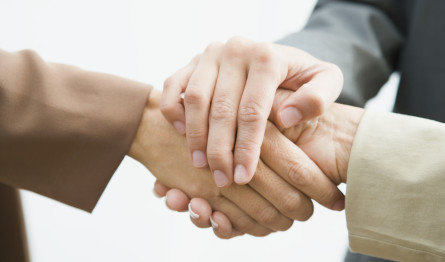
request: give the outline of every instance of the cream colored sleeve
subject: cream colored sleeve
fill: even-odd
[[[429,120],[390,113],[385,113],[368,111],[364,115],[357,132],[352,149],[348,170],[346,206],[346,212],[349,235],[350,247],[352,251],[394,260],[407,261],[445,261],[445,124]]]

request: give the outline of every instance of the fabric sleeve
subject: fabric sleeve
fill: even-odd
[[[344,74],[344,86],[338,102],[363,107],[367,100],[375,96],[381,87],[388,79],[390,75],[395,69],[398,55],[403,43],[403,35],[400,29],[402,21],[401,17],[403,1],[386,0],[382,1],[320,1],[316,6],[307,24],[302,31],[291,34],[280,40],[276,43],[299,48],[322,60],[337,64]]]
[[[445,124],[429,120],[391,113],[367,111],[363,117],[356,134],[352,148],[347,177],[346,213],[351,251],[398,261],[445,261]]]
[[[15,53],[0,51],[0,182],[13,187],[29,190],[87,211],[92,211],[111,177],[128,151],[140,121],[151,87],[147,85],[105,74],[85,71],[75,67],[59,64],[45,63],[35,52],[27,50]]]

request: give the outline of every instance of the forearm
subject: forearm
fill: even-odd
[[[12,53],[0,51],[0,182],[19,188],[27,189],[88,211],[92,210],[112,175],[128,151],[139,123],[151,86],[109,75],[85,71],[71,66],[46,63],[38,55],[31,51]]]

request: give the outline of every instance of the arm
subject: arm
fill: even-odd
[[[445,181],[444,177],[445,165],[443,158],[445,154],[445,124],[429,120],[390,113],[367,112],[362,119],[353,144],[347,178],[347,185],[346,211],[349,233],[350,246],[353,251],[400,261],[445,261],[445,189]]]
[[[26,189],[91,212],[112,175],[128,151],[139,124],[144,106],[152,86],[109,75],[85,71],[71,66],[46,63],[34,52],[28,51],[12,53],[0,51],[0,182],[14,187]]]
[[[320,59],[336,64],[342,70],[344,77],[344,86],[338,102],[359,106],[364,106],[367,100],[375,96],[380,88],[387,80],[389,76],[397,67],[397,58],[403,43],[404,6],[406,1],[382,1],[378,0],[368,1],[339,1],[325,0],[318,3],[306,26],[302,31],[291,34],[282,39],[278,43],[300,48]]]
[[[265,235],[276,230],[284,230],[290,227],[293,221],[287,217],[304,219],[312,214],[313,207],[311,201],[292,187],[273,195],[259,195],[255,190],[274,191],[265,181],[273,181],[281,185],[287,183],[262,164],[255,187],[232,186],[221,190],[215,186],[207,169],[197,171],[189,164],[185,146],[185,139],[174,131],[163,118],[159,109],[160,93],[153,91],[149,96],[150,86],[108,75],[84,71],[70,66],[46,63],[31,50],[12,54],[0,51],[0,182],[15,187],[24,188],[87,211],[91,211],[121,160],[127,154],[141,162],[161,181],[184,191],[190,197],[201,197],[212,203],[212,208],[228,214],[237,230],[224,237],[231,237],[244,232],[255,235]],[[286,208],[274,197],[288,195],[292,201],[288,205],[301,207],[301,209]],[[255,205],[248,204],[245,199],[255,200]]]
[[[443,159],[445,152],[445,124],[425,119],[391,113],[367,112],[360,108],[338,104],[334,104],[325,114],[316,120],[283,131],[284,137],[272,124],[268,125],[261,157],[275,172],[282,174],[296,174],[294,178],[303,187],[312,179],[307,169],[297,173],[291,171],[300,169],[292,165],[282,165],[274,160],[278,157],[284,158],[282,162],[293,160],[293,152],[299,148],[309,156],[331,180],[340,183],[347,183],[346,212],[350,247],[353,251],[397,261],[443,261],[445,257],[445,248],[443,242],[445,234],[445,181],[443,177],[445,166]],[[277,147],[282,148],[284,153],[272,150]]]

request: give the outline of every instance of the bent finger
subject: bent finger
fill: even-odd
[[[341,70],[335,65],[328,63],[321,63],[318,67],[317,65],[318,70],[310,80],[305,83],[281,103],[277,111],[278,113],[277,118],[280,127],[287,128],[291,127],[320,115],[338,98],[343,86],[343,76]]]
[[[166,204],[169,209],[180,212],[187,211],[188,209],[188,204],[190,200],[185,193],[178,189],[171,189],[167,192],[166,197]]]
[[[300,148],[282,134],[279,131],[273,124],[269,123],[266,132],[266,137],[263,144],[261,157],[268,166],[292,185],[327,208],[335,210],[341,210],[345,208],[339,203],[344,203],[345,198],[343,194],[338,188],[320,169]]]
[[[164,116],[176,129],[180,134],[185,134],[185,112],[183,102],[181,95],[183,93],[196,66],[199,61],[199,55],[197,55],[189,64],[179,70],[171,76],[165,80],[161,100],[160,107],[161,111]]]

